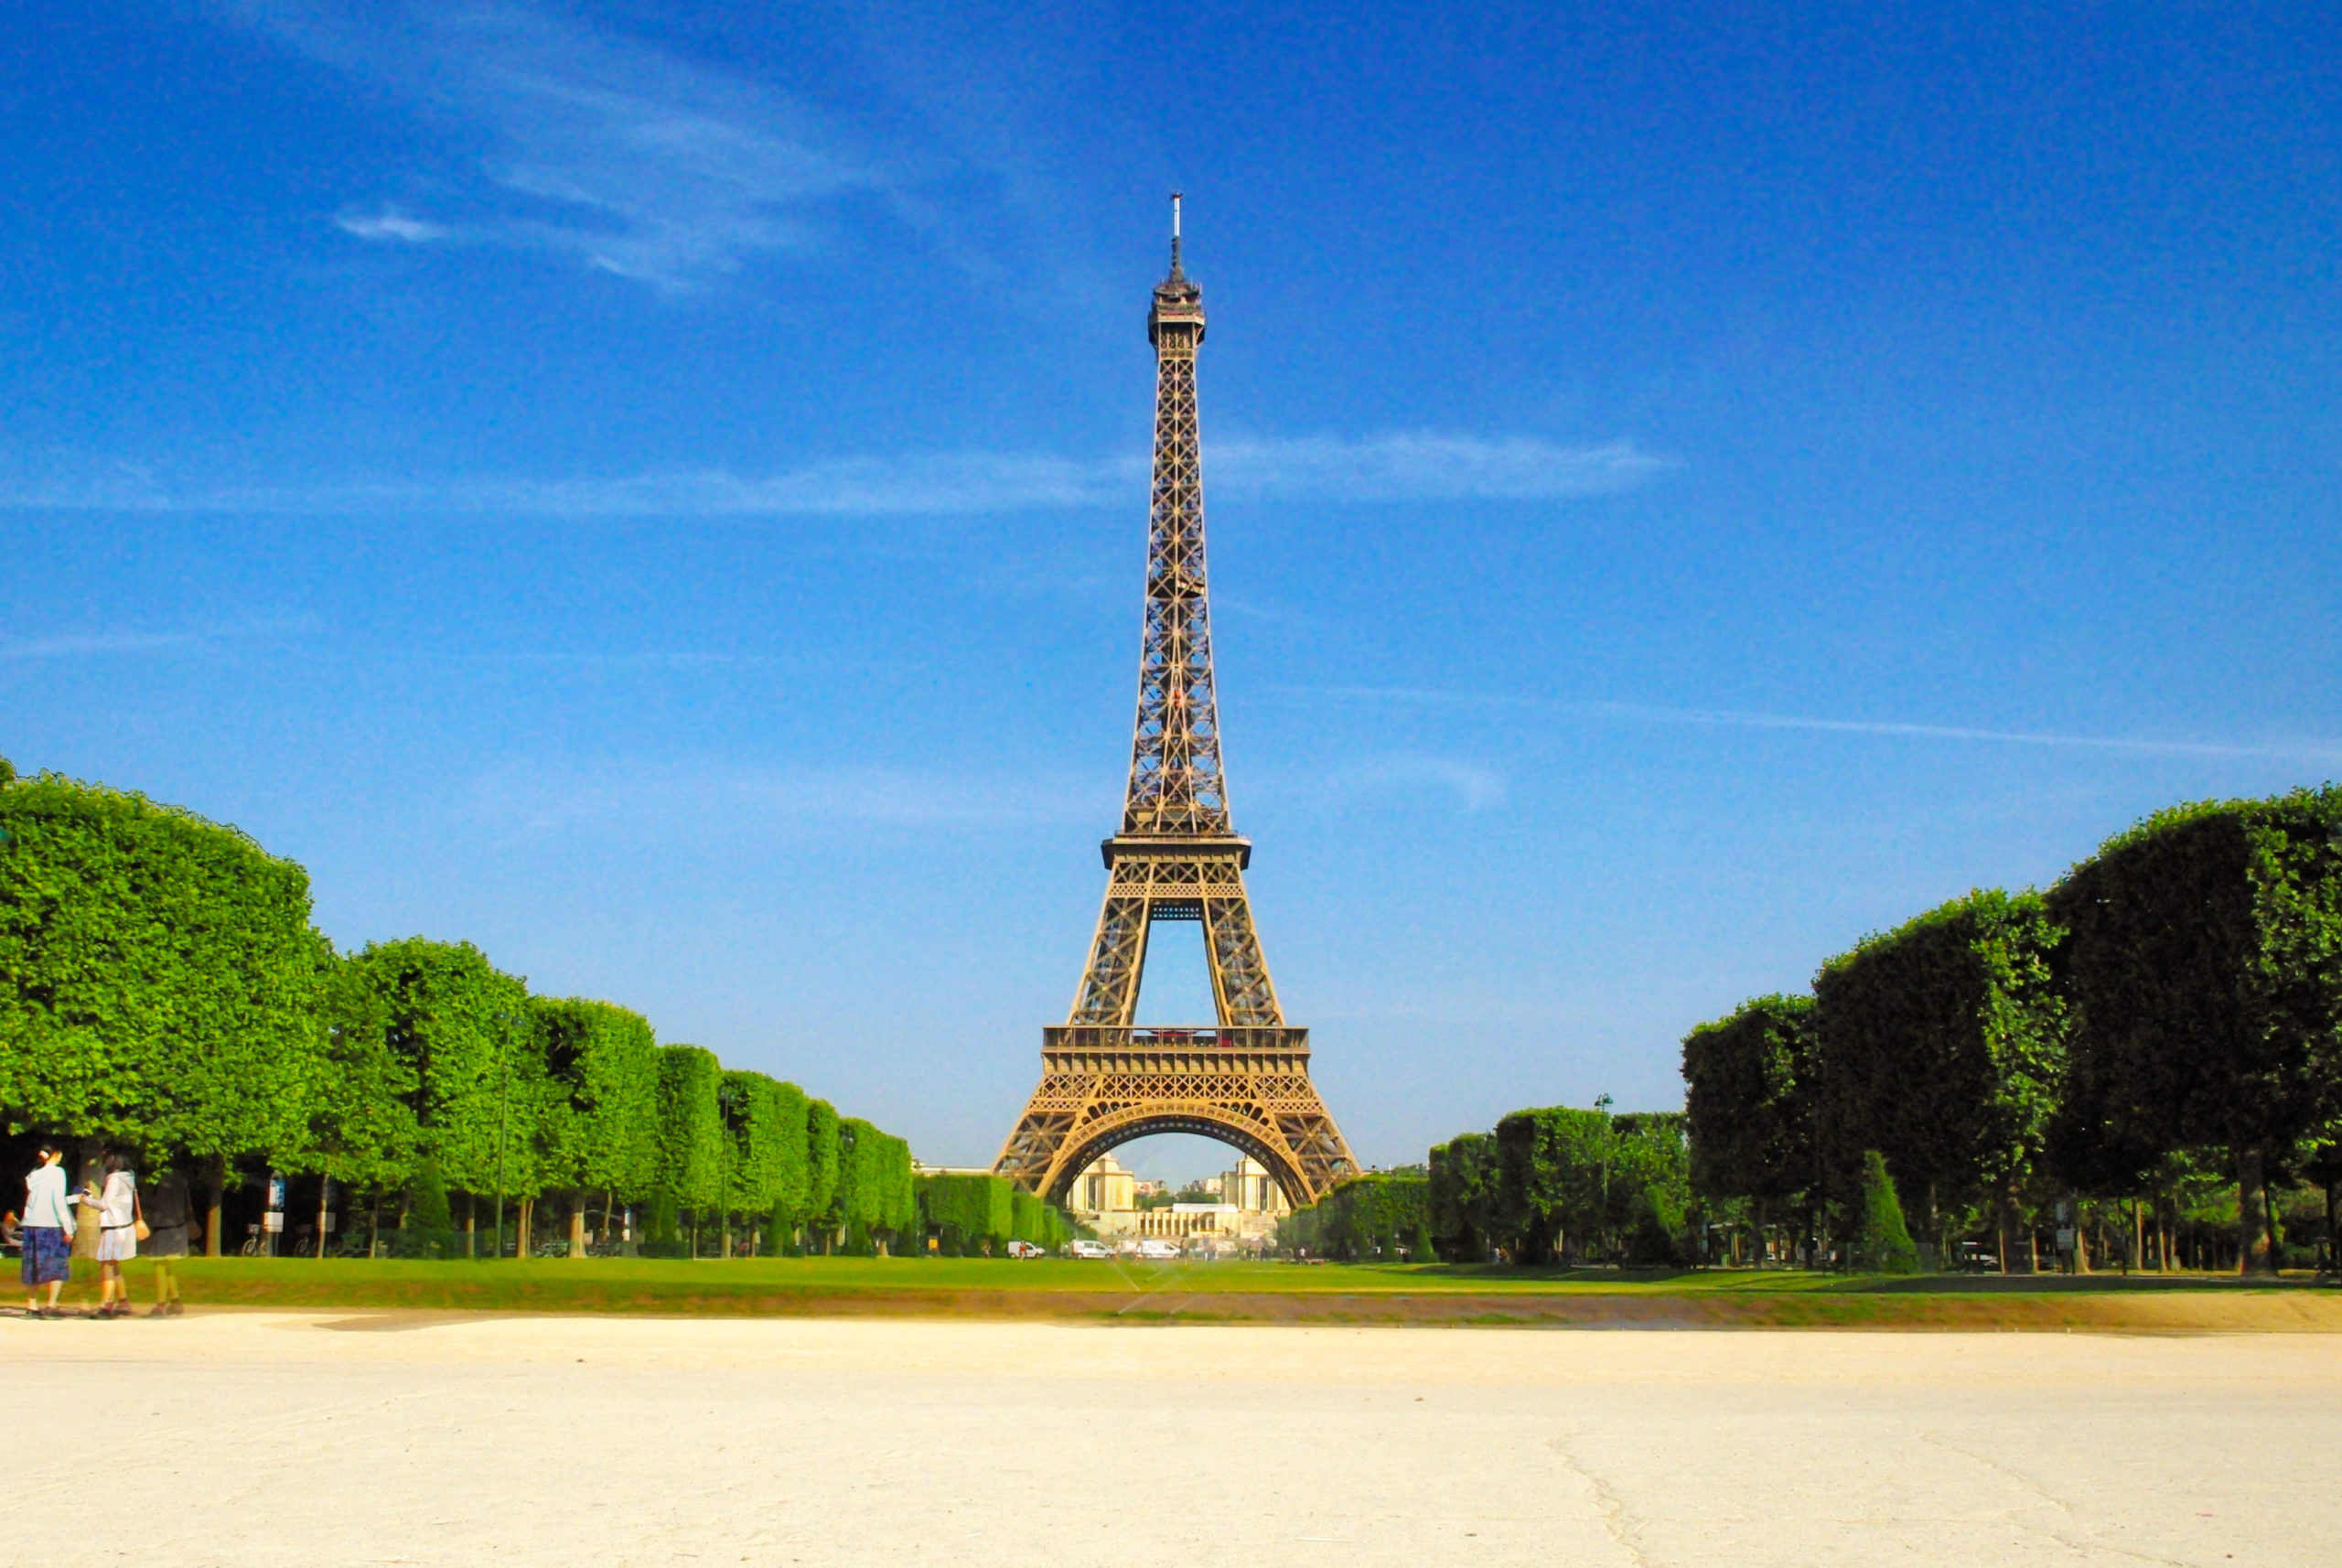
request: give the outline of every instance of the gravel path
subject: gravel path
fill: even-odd
[[[0,1361],[18,1435],[1,1563],[204,1565],[699,1563],[1268,1568],[1279,1564],[1725,1564],[2332,1563],[2342,1523],[2330,1456],[2342,1450],[2342,1336],[2202,1337],[1101,1326],[988,1321],[689,1320],[220,1312],[161,1322],[0,1322]]]

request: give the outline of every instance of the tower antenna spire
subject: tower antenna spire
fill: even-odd
[[[1181,217],[1182,193],[1175,189],[1171,194],[1171,258],[1170,274],[1175,280],[1183,276],[1181,251]]]

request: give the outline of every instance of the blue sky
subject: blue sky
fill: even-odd
[[[342,945],[414,933],[473,940],[542,992],[608,996],[730,1060],[790,1075],[953,1164],[989,1159],[1037,1071],[1038,1026],[1063,1016],[1093,923],[1131,725],[1152,368],[1142,324],[1176,185],[1212,323],[1200,372],[1224,726],[1266,954],[1352,1144],[1381,1164],[1526,1103],[1678,1104],[1680,1036],[1751,993],[1800,986],[1829,953],[1971,886],[2041,883],[2157,805],[2342,778],[2342,24],[2326,5],[1377,7],[262,4],[12,7],[0,51],[0,754],[191,805],[309,866],[320,924]],[[1207,1009],[1200,964],[1170,933],[1148,983],[1155,1022]],[[1218,1150],[1138,1146],[1160,1175],[1217,1168]]]

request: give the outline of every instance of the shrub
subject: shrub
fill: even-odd
[[[1909,1235],[1893,1179],[1881,1155],[1874,1149],[1864,1153],[1859,1219],[1853,1244],[1854,1267],[1889,1274],[1910,1274],[1919,1272],[1918,1250]]]

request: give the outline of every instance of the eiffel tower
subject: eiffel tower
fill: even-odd
[[[1122,829],[1101,845],[1109,881],[1087,969],[1065,1025],[1043,1028],[1043,1076],[994,1166],[1019,1187],[1059,1201],[1080,1171],[1117,1144],[1158,1133],[1198,1133],[1231,1144],[1262,1162],[1296,1208],[1315,1200],[1359,1166],[1310,1079],[1307,1030],[1285,1025],[1254,929],[1243,879],[1252,847],[1232,827],[1220,755],[1208,601],[1195,361],[1206,328],[1200,289],[1182,270],[1178,195],[1173,194],[1170,274],[1154,289],[1147,329],[1157,360],[1153,485],[1135,734]],[[1152,923],[1167,919],[1201,922],[1218,1020],[1212,1026],[1136,1026],[1134,1016]]]

